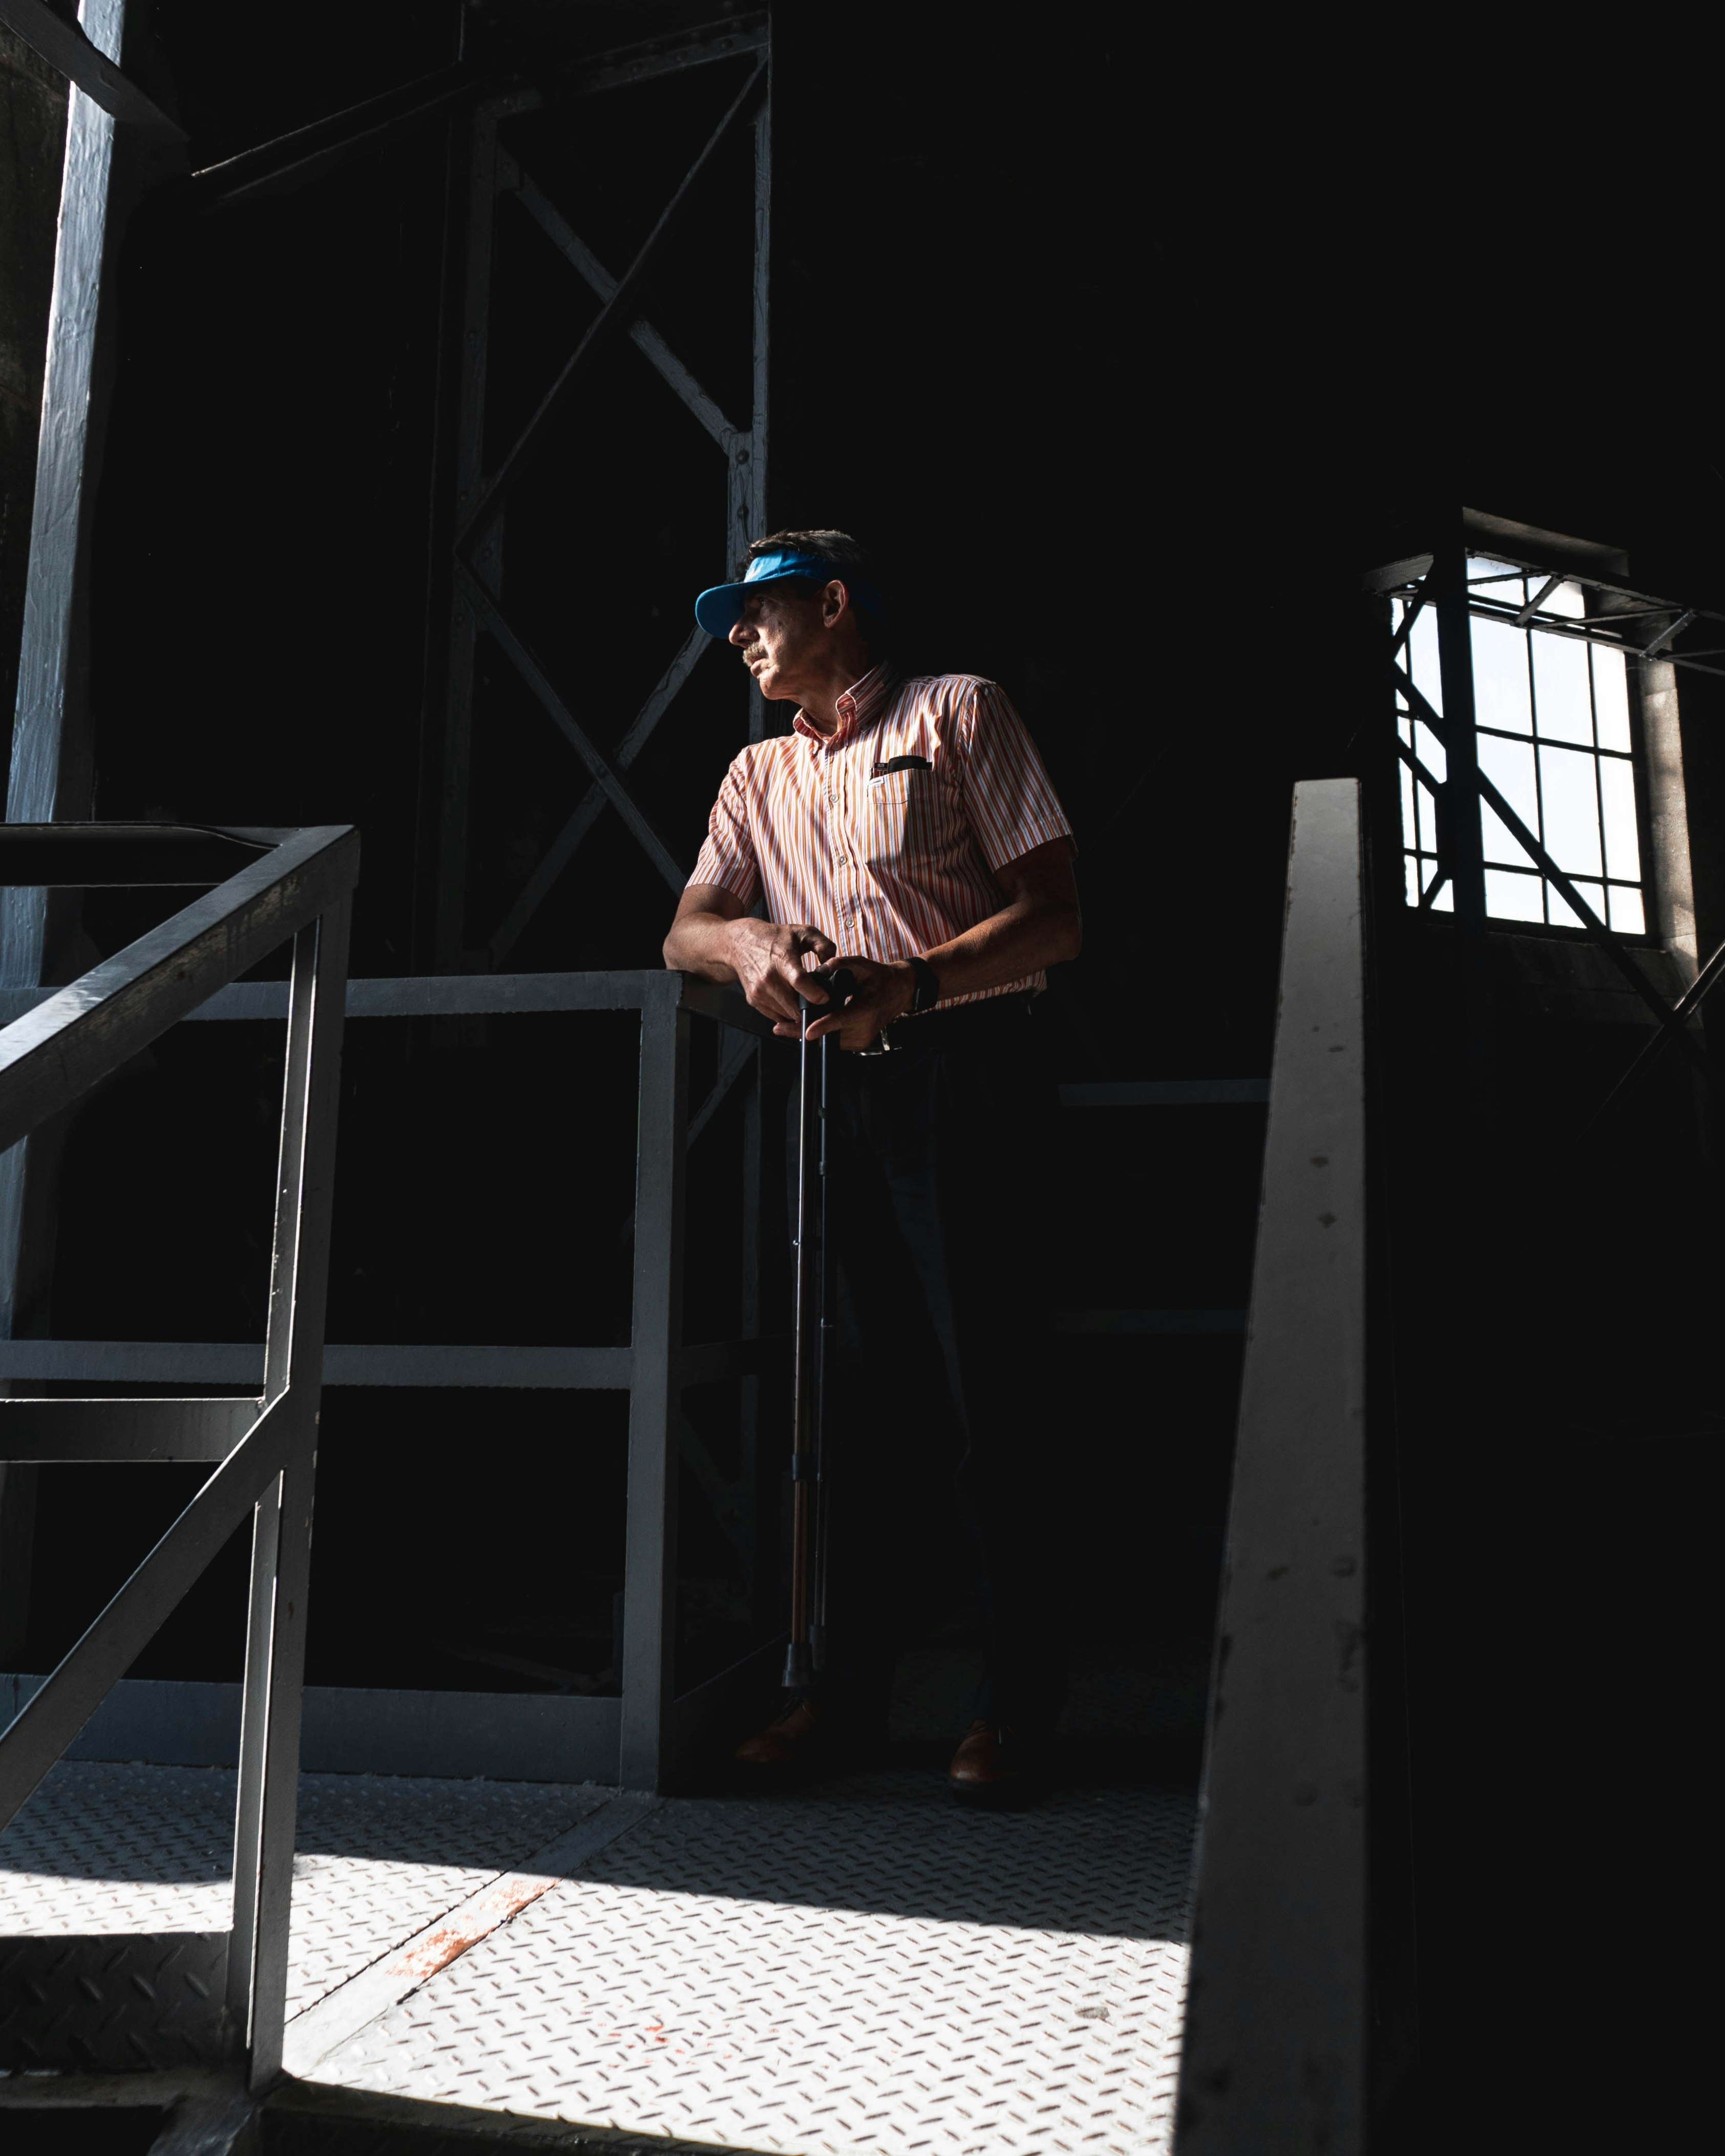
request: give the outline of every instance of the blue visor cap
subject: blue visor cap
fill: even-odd
[[[709,588],[700,594],[695,606],[696,623],[710,637],[726,639],[742,618],[745,598],[755,588],[793,578],[811,579],[819,585],[836,578],[845,583],[854,605],[876,614],[881,610],[879,593],[872,585],[854,579],[850,573],[817,553],[783,549],[752,558],[742,581]]]

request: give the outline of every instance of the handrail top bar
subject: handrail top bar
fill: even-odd
[[[165,921],[70,984],[57,988],[0,1032],[0,1148],[7,1147],[117,1068],[285,941],[349,896],[358,880],[359,838],[352,825],[313,826],[291,834]]]
[[[0,824],[0,886],[80,888],[110,886],[213,886],[224,881],[249,861],[290,839],[294,833],[227,827],[146,823]]]
[[[524,1016],[645,1009],[665,999],[740,1030],[770,1037],[770,1024],[748,1007],[737,988],[656,968],[629,971],[357,978],[347,983],[347,1015],[349,1020],[439,1016]],[[236,982],[218,988],[187,1017],[192,1021],[268,1022],[285,1019],[289,983],[279,980]],[[17,1021],[57,993],[52,988],[0,988],[0,1028]]]

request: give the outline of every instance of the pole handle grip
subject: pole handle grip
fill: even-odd
[[[836,968],[829,972],[817,972],[809,978],[819,983],[825,990],[829,1000],[824,1004],[814,1002],[806,997],[798,997],[805,1016],[808,1020],[832,1014],[856,993],[858,984],[855,975],[847,968]]]

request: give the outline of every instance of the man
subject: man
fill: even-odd
[[[765,697],[798,705],[790,732],[749,746],[731,764],[664,950],[668,967],[737,984],[783,1038],[799,1034],[799,994],[829,1002],[809,973],[836,962],[855,976],[855,994],[809,1024],[810,1040],[834,1034],[844,1050],[829,1118],[829,1212],[839,1286],[837,1349],[829,1388],[829,1665],[818,1693],[796,1700],[737,1757],[762,1772],[883,1735],[893,1652],[911,1609],[955,1570],[950,1546],[928,1547],[946,1487],[954,1486],[967,1571],[985,1620],[986,1675],[948,1779],[960,1798],[999,1802],[1023,1789],[1034,1743],[1053,1720],[1062,1590],[1052,1513],[1070,1460],[1060,1456],[1042,1402],[1040,1280],[1050,1255],[1039,1224],[1047,1090],[1035,1073],[1031,1006],[1049,965],[1076,955],[1081,935],[1069,826],[1032,742],[999,687],[968,675],[900,679],[885,654],[879,598],[856,542],[838,531],[781,531],[752,543],[743,580],[701,594],[696,620],[737,649]]]

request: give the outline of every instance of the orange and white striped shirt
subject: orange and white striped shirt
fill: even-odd
[[[838,700],[839,727],[824,737],[798,711],[791,733],[749,745],[729,767],[690,883],[725,888],[747,908],[762,893],[771,921],[819,927],[845,954],[885,963],[923,954],[1000,910],[1006,901],[993,872],[1070,829],[1024,722],[996,684],[967,674],[901,679],[885,664],[874,669]],[[1040,971],[988,989],[944,998],[940,1008],[1045,986]]]

